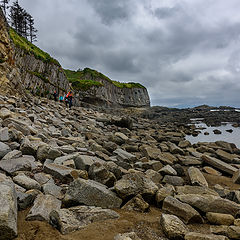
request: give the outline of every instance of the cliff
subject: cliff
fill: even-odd
[[[138,83],[121,83],[110,79],[101,73],[89,68],[85,68],[83,71],[78,71],[64,70],[68,78],[77,94],[78,98],[85,102],[97,105],[113,106],[122,107],[143,107],[150,106],[150,101],[148,93],[145,87]]]
[[[121,83],[112,80],[97,71],[87,68],[82,71],[75,72],[70,70],[63,70],[58,61],[45,52],[16,33],[11,27],[10,29],[0,8],[0,90],[1,94],[9,94],[20,90],[44,97],[50,96],[55,90],[61,95],[72,87],[74,90],[75,104],[79,105],[81,101],[97,105],[115,107],[141,107],[150,105],[147,89],[140,84],[136,83]]]

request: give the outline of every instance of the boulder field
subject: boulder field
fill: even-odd
[[[173,124],[160,124],[156,121],[127,115],[120,109],[113,109],[111,113],[103,109],[74,107],[70,110],[63,104],[43,98],[29,97],[20,98],[0,96],[0,240],[23,239],[99,239],[132,240],[187,239],[191,240],[206,239],[240,239],[240,150],[233,144],[221,141],[210,143],[202,143],[192,144],[185,140],[185,129]],[[93,236],[84,237],[92,232]]]

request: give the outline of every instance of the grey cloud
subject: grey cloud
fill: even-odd
[[[170,18],[168,17],[173,17],[180,9],[180,8],[176,6],[177,7],[164,7],[155,9],[153,13],[157,18],[161,19]]]

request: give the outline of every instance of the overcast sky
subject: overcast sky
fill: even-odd
[[[240,16],[239,12],[240,6],[240,0],[19,0],[19,4],[25,8],[35,19],[35,26],[38,30],[38,46],[49,53],[59,61],[64,68],[76,70],[80,68],[88,67],[98,70],[112,79],[124,82],[138,82],[147,87],[151,100],[151,104],[172,107],[190,107],[205,104],[217,106],[222,105],[240,106]]]

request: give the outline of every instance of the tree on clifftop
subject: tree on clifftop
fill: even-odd
[[[31,43],[38,40],[36,40],[37,38],[36,34],[37,32],[37,31],[34,26],[34,21],[33,17],[29,14],[28,15],[28,20],[29,34]]]
[[[1,1],[1,6],[6,17],[6,9],[8,8],[7,5],[8,4],[10,0],[1,0],[0,3]]]

